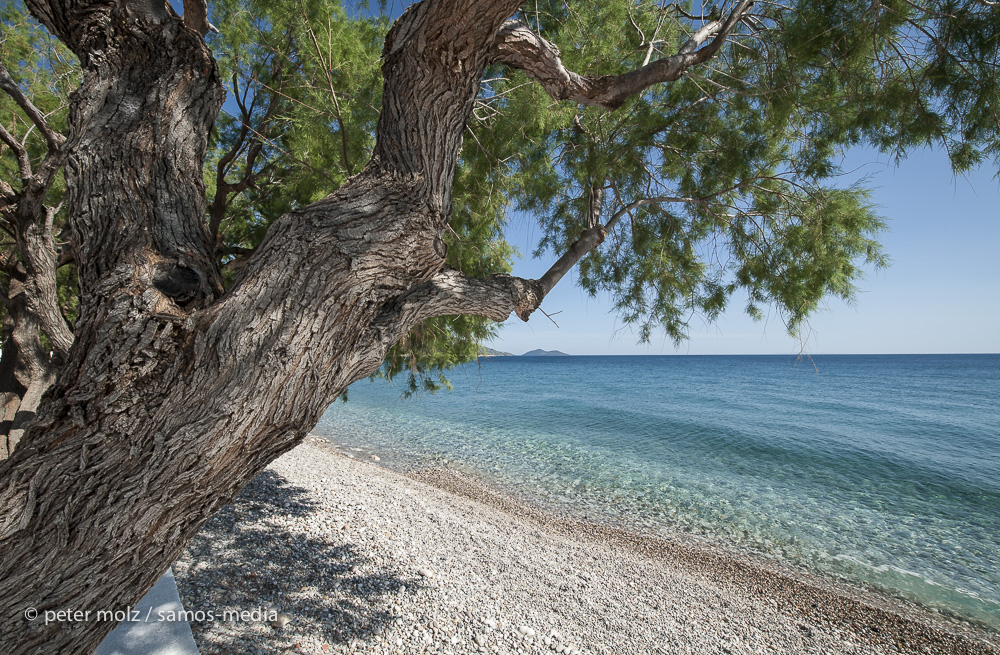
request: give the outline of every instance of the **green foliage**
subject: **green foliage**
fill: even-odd
[[[794,0],[782,3],[758,3],[714,59],[689,71],[681,80],[647,89],[615,112],[556,102],[522,73],[495,66],[486,71],[455,177],[452,219],[446,237],[449,265],[476,277],[509,271],[515,252],[503,237],[511,208],[536,216],[543,234],[537,253],[562,253],[587,226],[588,208],[598,193],[602,199],[600,220],[610,228],[604,244],[579,263],[579,283],[591,293],[610,293],[624,320],[636,324],[644,340],[660,330],[680,341],[692,316],[717,318],[735,294],[748,297],[746,312],[758,318],[767,304],[779,308],[792,334],[828,294],[850,300],[864,271],[887,263],[876,238],[884,226],[864,185],[843,180],[839,164],[844,149],[867,144],[898,157],[930,144],[946,148],[957,173],[991,160],[1000,168],[1000,63],[1000,6],[969,0],[849,2]],[[372,149],[381,99],[380,50],[390,22],[382,15],[346,12],[337,0],[217,0],[209,8],[220,34],[208,36],[231,94],[212,139],[205,175],[210,200],[221,213],[218,234],[224,263],[233,263],[258,244],[274,218],[332,192],[366,163]],[[560,47],[565,66],[585,76],[614,75],[641,67],[647,60],[672,55],[703,22],[691,3],[666,4],[649,0],[611,0],[595,4],[537,0],[523,7],[517,18]],[[1,7],[3,60],[58,130],[65,127],[66,97],[77,80],[73,59],[13,2]],[[408,391],[446,386],[439,371],[475,357],[497,326],[479,317],[430,320],[391,350],[381,374],[406,375]],[[12,133],[28,134],[29,125],[7,97],[0,97],[0,120]],[[62,301],[68,315],[74,314],[72,272],[66,272]],[[12,157],[0,157],[2,179],[17,179]],[[33,158],[45,153],[38,134],[28,135]],[[731,2],[712,8],[725,14]]]
[[[493,335],[495,329],[492,324],[479,317],[467,316],[454,316],[426,322],[413,330],[398,344],[391,349],[378,375],[390,379],[404,373],[406,381],[403,395],[408,397],[419,391],[434,392],[451,386],[443,371],[463,363],[476,359],[479,355],[482,342]]]
[[[227,181],[240,180],[247,172],[246,154],[254,140],[262,143],[262,151],[253,164],[257,183],[234,200],[222,225],[222,239],[230,246],[253,249],[259,242],[270,223],[283,213],[317,200],[335,189],[367,161],[374,143],[374,129],[378,116],[381,88],[379,60],[388,20],[349,18],[338,2],[327,0],[294,0],[283,2],[222,0],[211,5],[220,33],[209,37],[209,43],[217,57],[223,79],[229,81],[229,100],[220,115],[206,172],[211,196],[214,192],[218,162],[238,144],[237,154],[225,171]],[[251,129],[243,141],[239,135],[244,123]],[[247,115],[232,105],[242,103]]]
[[[58,132],[65,134],[68,111],[68,96],[81,80],[75,56],[64,46],[47,32],[29,13],[21,0],[12,0],[0,5],[0,58],[11,76],[25,94],[45,115],[50,126]],[[44,138],[14,101],[4,93],[0,93],[0,122],[17,140],[23,140],[34,167],[39,164],[47,152]],[[16,161],[5,144],[0,144],[0,178],[17,190],[20,186],[20,178]],[[51,191],[52,205],[56,205],[64,192],[64,183],[59,179]]]
[[[80,76],[76,58],[69,50],[47,32],[29,13],[21,0],[12,0],[0,6],[0,22],[3,26],[0,36],[0,57],[10,74],[36,106],[45,113],[51,126],[57,131],[65,133],[69,93],[80,83]],[[0,93],[0,106],[5,127],[14,134],[24,135],[31,125],[9,97]],[[36,140],[45,146],[39,135]],[[29,139],[29,143],[34,143],[34,139]]]
[[[850,300],[865,269],[887,264],[876,237],[884,226],[864,186],[839,180],[843,150],[864,143],[900,157],[916,147],[943,145],[958,173],[991,157],[998,163],[998,40],[1000,8],[975,2],[871,3],[804,0],[758,6],[711,63],[692,69],[681,80],[647,89],[615,112],[567,104],[556,106],[520,73],[490,83],[494,111],[510,118],[510,159],[503,164],[513,171],[512,201],[538,217],[544,233],[537,254],[563,252],[583,231],[593,186],[603,191],[602,222],[612,224],[606,242],[580,263],[579,281],[591,294],[610,293],[624,321],[637,324],[642,340],[661,330],[680,342],[692,315],[714,320],[737,290],[748,297],[747,313],[760,318],[763,305],[776,305],[793,335],[826,294]],[[702,21],[686,16],[693,8],[652,2],[583,3],[571,6],[556,1],[527,4],[520,18],[559,46],[565,63],[576,72],[592,76],[621,73],[640,67],[647,58],[673,55]]]

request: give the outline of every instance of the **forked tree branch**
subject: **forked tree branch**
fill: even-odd
[[[58,150],[66,138],[50,127],[44,115],[23,93],[4,66],[0,63],[0,89],[7,93],[24,112],[43,135],[50,151]]]
[[[241,98],[237,73],[234,72],[232,80],[235,100],[241,112],[240,123],[240,131],[231,148],[218,162],[216,173],[216,194],[208,207],[209,219],[209,231],[213,239],[218,243],[220,227],[229,204],[230,195],[238,194],[254,186],[259,171],[253,171],[256,161],[264,145],[264,135],[268,130],[278,104],[281,87],[271,90],[268,106],[261,120],[260,129],[254,130],[250,125],[253,107],[256,103],[257,97],[252,98],[250,109],[246,106],[245,97]],[[250,132],[254,133],[254,138],[246,151],[244,174],[238,182],[230,183],[225,179],[233,162],[243,149]],[[279,77],[281,67],[276,58],[273,66],[272,77]]]
[[[11,149],[14,154],[17,161],[19,174],[25,186],[29,185],[33,175],[30,160],[26,148],[0,123],[0,140]]]
[[[569,100],[586,105],[617,109],[629,98],[655,84],[677,80],[692,66],[708,61],[715,55],[752,5],[754,0],[741,0],[725,19],[708,23],[694,33],[673,56],[662,58],[629,72],[620,75],[593,77],[583,76],[564,68],[558,48],[518,21],[509,21],[497,33],[491,54],[494,62],[504,64],[521,70],[540,83],[549,95],[558,100]]]
[[[501,323],[513,313],[526,322],[556,284],[585,256],[601,244],[606,236],[606,227],[598,222],[603,205],[603,191],[592,183],[585,217],[587,227],[560,258],[537,280],[527,279],[501,274],[483,278],[471,278],[453,269],[445,269],[430,280],[416,286],[396,300],[383,314],[382,324],[393,325],[393,330],[399,332],[399,337],[421,322],[434,317],[452,315],[481,315]]]
[[[484,278],[472,278],[454,269],[445,269],[429,280],[414,287],[385,308],[374,326],[389,335],[394,342],[415,326],[431,318],[453,315],[474,315],[483,316],[502,323],[514,312],[522,321],[527,321],[556,283],[587,254],[603,242],[606,232],[601,224],[585,231],[540,279],[535,280],[500,274]]]

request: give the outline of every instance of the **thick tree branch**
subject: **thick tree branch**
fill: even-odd
[[[601,244],[607,235],[607,231],[604,225],[597,225],[585,230],[577,240],[572,243],[568,249],[550,268],[538,281],[542,291],[543,296],[548,294],[554,287],[582,258]]]
[[[207,4],[206,0],[183,0],[183,9],[184,7],[183,19],[185,24],[204,36],[211,30],[216,31],[213,26],[209,23],[207,13]]]
[[[612,225],[601,225],[600,219],[604,206],[604,189],[595,180],[591,180],[587,201],[586,212],[583,218],[585,227],[579,238],[571,244],[567,250],[538,281],[543,296],[548,294],[551,290],[583,257],[602,243]]]
[[[585,256],[601,244],[612,224],[602,225],[599,220],[603,209],[603,188],[593,181],[590,186],[585,214],[582,218],[586,227],[577,240],[572,243],[564,254],[537,281],[506,275],[494,275],[488,278],[470,278],[453,269],[445,269],[426,282],[417,285],[399,297],[375,323],[385,330],[385,325],[392,325],[390,331],[394,342],[419,323],[432,317],[452,315],[481,315],[501,323],[513,313],[526,322],[556,284]],[[622,212],[611,218],[616,221]]]
[[[601,188],[593,184],[590,191],[586,217],[588,226],[559,259],[539,278],[534,280],[505,275],[495,275],[488,278],[470,278],[453,269],[447,269],[402,295],[385,310],[376,325],[386,326],[392,324],[399,338],[414,326],[429,318],[451,315],[482,315],[501,323],[514,313],[525,322],[560,280],[584,257],[600,245],[622,216],[642,206],[672,202],[705,202],[701,199],[677,197],[654,197],[638,199],[616,211],[604,225],[597,222],[603,207],[603,194]]]
[[[388,306],[374,325],[378,329],[387,331],[395,342],[413,327],[430,318],[452,315],[481,315],[501,323],[514,312],[525,322],[530,315],[540,304],[544,296],[538,281],[525,279],[507,275],[494,275],[488,278],[471,278],[454,269],[447,269],[440,272],[430,280],[416,286]]]
[[[581,235],[541,278],[534,280],[499,274],[484,278],[471,278],[453,269],[445,269],[426,282],[417,285],[390,304],[373,325],[391,336],[393,343],[422,321],[439,316],[458,315],[480,315],[501,323],[513,313],[526,322],[561,278],[585,256],[603,242],[606,234],[605,226],[597,225],[585,230]]]
[[[381,169],[401,177],[422,180],[419,201],[439,215],[442,226],[450,209],[453,177],[463,135],[489,56],[487,46],[504,23],[518,8],[520,0],[427,0],[410,6],[396,22],[386,37],[382,69],[385,82],[373,160]]]
[[[673,56],[663,58],[621,75],[593,77],[583,76],[564,68],[558,48],[519,22],[509,21],[497,33],[491,54],[494,62],[504,64],[521,70],[540,83],[549,95],[558,100],[570,100],[586,105],[617,109],[629,98],[655,84],[677,80],[692,66],[705,62],[714,56],[752,5],[753,0],[741,0],[725,20],[709,22],[694,33]]]
[[[54,218],[59,208],[44,206],[35,211],[39,216],[22,217],[15,230],[18,258],[13,257],[0,268],[6,270],[12,279],[18,278],[17,292],[21,295],[19,309],[28,321],[26,329],[39,329],[49,336],[50,347],[58,356],[60,360],[65,360],[74,340],[74,335],[61,312],[58,299],[58,285],[56,275],[59,251],[55,244],[52,232]]]

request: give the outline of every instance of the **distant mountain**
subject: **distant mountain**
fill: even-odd
[[[537,349],[523,354],[522,356],[571,356],[568,354],[560,351],[554,350],[547,350]]]
[[[496,350],[485,346],[480,346],[479,357],[484,357],[515,356],[511,353]]]

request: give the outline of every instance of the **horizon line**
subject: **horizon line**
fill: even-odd
[[[741,356],[745,357],[760,356],[807,357],[822,356],[972,356],[998,356],[1000,352],[854,352],[840,353],[836,352],[808,353],[676,353],[646,354],[634,353],[630,354],[616,353],[584,353],[580,354],[564,353],[557,355],[534,355],[538,357],[677,357],[690,357]],[[486,355],[479,355],[484,358],[497,357],[519,357],[528,356],[531,351],[522,354]]]

